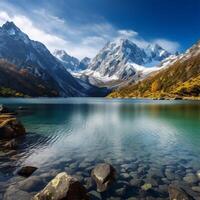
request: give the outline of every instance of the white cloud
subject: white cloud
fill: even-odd
[[[135,31],[131,30],[127,30],[123,29],[125,30],[118,30],[118,34],[122,37],[132,38],[133,37],[137,36],[139,34]]]
[[[162,38],[160,39],[156,39],[151,42],[156,43],[159,45],[163,48],[170,52],[174,53],[179,50],[180,44],[177,42],[171,41],[166,39],[162,39]]]
[[[163,39],[155,39],[149,42],[140,37],[136,31],[128,29],[118,29],[111,24],[105,21],[100,23],[86,24],[79,24],[71,23],[67,21],[56,16],[52,15],[43,9],[39,10],[33,10],[33,15],[26,15],[21,12],[13,7],[9,7],[10,11],[2,10],[0,8],[0,26],[7,21],[12,21],[24,32],[28,35],[31,39],[39,41],[46,45],[52,53],[55,49],[63,49],[68,53],[80,59],[86,56],[93,58],[96,54],[107,42],[120,37],[125,37],[130,39],[140,47],[146,47],[150,42],[157,43],[164,48],[172,52],[176,51],[179,47],[179,43]]]
[[[1,11],[0,12],[0,23],[1,25],[7,21],[13,21],[16,25],[18,27],[24,32],[33,40],[38,40],[46,45],[51,50],[62,47],[63,49],[68,43],[68,42],[57,36],[52,34],[50,34],[34,26],[30,19],[22,15],[9,16],[8,13]]]

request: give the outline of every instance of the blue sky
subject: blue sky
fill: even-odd
[[[144,47],[150,43],[158,43],[164,48],[173,52],[177,50],[182,51],[191,46],[195,42],[200,39],[200,0],[34,0],[30,1],[24,0],[0,0],[0,26],[7,21],[13,21],[18,27],[29,35],[31,39],[37,40],[42,42],[52,51],[55,49],[64,49],[70,54],[79,58],[86,56],[92,57],[104,46],[107,41],[111,41],[120,37],[125,37],[130,39],[138,45]]]

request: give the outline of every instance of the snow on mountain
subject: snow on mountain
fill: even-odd
[[[24,33],[12,22],[6,22],[0,29],[0,58],[6,60],[11,63],[15,64],[19,70],[23,69],[28,70],[29,73],[36,77],[40,78],[48,84],[52,86],[56,91],[58,91],[60,96],[87,96],[90,92],[88,88],[84,88],[82,84],[68,72],[61,62],[59,62],[57,58],[55,58],[43,44],[37,41],[32,40]]]
[[[76,71],[80,70],[78,68],[80,63],[78,59],[72,56],[71,56],[68,54],[63,50],[55,50],[53,53],[54,56],[60,60],[62,64],[66,67],[67,70],[72,71]]]
[[[127,39],[118,39],[113,42],[107,43],[104,48],[100,50],[100,51],[90,63],[87,69],[79,73],[74,73],[73,75],[80,78],[84,75],[89,76],[91,80],[97,79],[97,84],[99,80],[100,81],[106,83],[115,81],[117,82],[122,81],[126,81],[130,79],[134,80],[138,80],[146,76],[153,71],[160,69],[154,66],[159,64],[162,60],[172,55],[157,44],[153,44],[149,45],[145,48],[141,48],[139,47],[131,41]]]
[[[53,53],[53,54],[66,68],[70,73],[76,72],[80,72],[79,71],[87,69],[88,66],[90,62],[90,58],[86,57],[84,58],[80,61],[76,58],[72,56],[71,56],[68,54],[63,50],[55,50]]]

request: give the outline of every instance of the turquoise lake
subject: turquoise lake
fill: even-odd
[[[117,178],[116,182],[110,190],[100,196],[103,199],[127,199],[131,197],[144,198],[149,197],[163,199],[168,199],[167,186],[171,184],[183,185],[189,193],[198,199],[200,193],[191,189],[195,186],[200,187],[200,101],[165,101],[117,99],[91,98],[43,98],[31,99],[1,98],[0,103],[14,109],[23,106],[26,110],[20,110],[18,116],[25,127],[27,132],[26,136],[20,139],[18,149],[14,152],[9,153],[2,150],[0,156],[0,183],[1,187],[0,192],[2,196],[9,186],[23,180],[15,174],[20,167],[27,165],[38,166],[38,170],[32,175],[42,178],[41,183],[21,190],[34,194],[40,190],[59,172],[65,171],[75,176],[86,186],[92,169],[97,163],[107,162],[112,164],[117,170]],[[141,186],[146,183],[150,183],[153,187],[147,192],[141,192]],[[89,192],[97,189],[93,186],[86,188]]]

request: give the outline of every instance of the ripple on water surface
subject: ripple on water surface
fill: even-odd
[[[103,194],[103,199],[111,197],[117,197],[124,199],[134,196],[138,197],[150,196],[156,198],[168,198],[167,186],[172,183],[177,184],[184,185],[190,193],[197,197],[200,193],[191,189],[199,187],[200,181],[198,175],[198,170],[200,170],[200,122],[200,103],[196,102],[180,101],[162,101],[128,100],[82,99],[31,99],[27,100],[23,99],[9,99],[11,100],[0,99],[0,103],[7,103],[11,107],[23,106],[27,108],[27,112],[22,112],[19,116],[28,131],[27,137],[21,139],[19,149],[12,155],[8,157],[9,153],[2,152],[0,161],[1,167],[0,179],[5,181],[3,192],[11,183],[23,181],[15,176],[15,172],[21,165],[33,165],[40,168],[33,175],[40,178],[38,187],[22,188],[24,190],[30,192],[36,192],[40,189],[53,177],[60,171],[66,171],[80,179],[83,184],[87,185],[91,170],[97,163],[104,162],[109,162],[116,168],[118,173],[117,182],[108,193]],[[148,192],[144,192],[141,188],[146,183],[150,183],[152,187]],[[88,191],[95,190],[94,186],[88,187]],[[4,170],[9,168],[10,165],[10,170]]]

